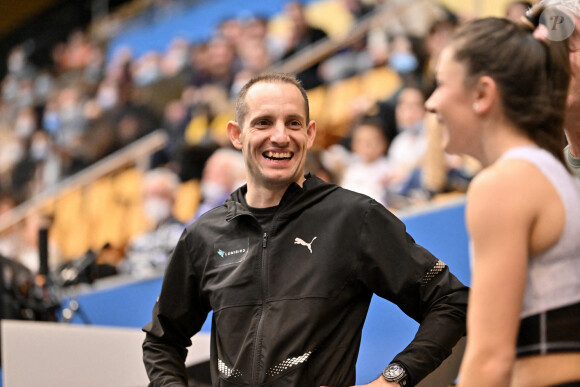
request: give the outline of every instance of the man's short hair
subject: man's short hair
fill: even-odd
[[[235,119],[242,128],[246,116],[248,112],[248,107],[245,99],[248,91],[252,86],[260,82],[269,83],[286,83],[296,86],[301,93],[304,100],[306,120],[306,125],[310,121],[309,112],[309,104],[307,94],[300,81],[293,75],[282,73],[262,73],[251,78],[241,89],[237,96],[235,106]]]

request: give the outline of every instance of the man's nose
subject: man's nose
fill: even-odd
[[[273,126],[273,131],[271,137],[271,141],[278,144],[285,144],[287,143],[289,138],[288,133],[288,129],[285,124],[284,122],[278,122]]]

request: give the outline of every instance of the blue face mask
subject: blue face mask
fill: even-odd
[[[418,66],[418,62],[414,55],[410,53],[404,52],[396,52],[391,54],[389,58],[389,66],[395,71],[400,74],[407,74],[416,70]]]
[[[53,111],[48,111],[44,114],[43,119],[43,126],[46,131],[52,134],[54,134],[57,132],[61,125],[59,114]]]

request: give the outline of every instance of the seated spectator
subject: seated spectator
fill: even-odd
[[[436,121],[432,115],[427,116],[424,106],[424,96],[420,90],[415,88],[405,88],[399,94],[395,111],[395,115],[397,126],[400,131],[391,144],[387,157],[390,163],[391,168],[388,188],[391,207],[397,208],[428,200],[435,194],[452,191],[457,192],[465,192],[472,178],[479,169],[479,163],[470,157],[446,154],[442,148],[443,140],[442,125]]]
[[[450,14],[447,18],[435,21],[431,26],[426,36],[423,37],[423,45],[426,51],[427,59],[422,70],[423,71],[422,88],[426,91],[426,95],[428,95],[435,89],[435,67],[441,52],[451,37],[458,24],[458,21],[455,15]]]
[[[226,40],[230,44],[234,51],[238,51],[240,45],[244,39],[243,32],[243,28],[242,23],[240,18],[236,17],[227,17],[221,21],[218,25],[216,30],[215,35],[220,37]]]
[[[347,189],[367,195],[386,206],[387,204],[387,199],[385,195],[386,179],[389,173],[390,167],[385,155],[389,146],[388,142],[384,135],[380,122],[371,119],[364,120],[354,128],[352,136],[352,154],[350,157],[340,181],[340,185]]]
[[[40,130],[35,131],[30,140],[29,154],[32,160],[35,164],[35,173],[36,187],[31,192],[38,193],[49,187],[53,186],[59,182],[61,178],[61,159],[52,140],[46,131]]]
[[[253,76],[265,71],[271,66],[272,62],[267,46],[263,40],[253,39],[243,41],[239,46],[239,55],[243,68],[235,76],[234,82],[230,91],[230,96],[235,97],[244,84]]]
[[[108,111],[114,109],[118,105],[119,101],[119,89],[117,84],[112,75],[109,75],[102,80],[97,87],[95,99],[99,106],[103,111]]]
[[[195,220],[204,213],[224,203],[232,192],[245,182],[245,173],[243,156],[240,152],[230,148],[220,148],[211,155],[206,162],[202,172],[201,185],[202,201],[197,210],[193,220]]]
[[[284,12],[290,22],[290,34],[285,53],[282,59],[287,59],[309,46],[323,39],[327,38],[327,34],[322,30],[309,25],[307,21],[304,5],[298,1],[291,1],[286,4]],[[318,73],[319,64],[316,63],[297,74],[297,78],[301,81],[305,89],[311,89],[322,84],[323,82]]]
[[[389,191],[393,197],[400,195],[405,196],[409,195],[411,190],[421,188],[417,173],[420,169],[427,147],[427,137],[425,129],[425,120],[426,112],[424,106],[425,99],[421,91],[415,88],[405,88],[399,94],[395,111],[396,122],[399,132],[391,143],[387,156],[390,166],[388,181]]]
[[[189,44],[186,39],[180,37],[176,37],[171,40],[169,47],[161,58],[160,66],[163,77],[172,77],[177,75],[185,68],[189,54]]]
[[[8,56],[7,61],[7,66],[8,74],[13,76],[17,79],[22,79],[29,78],[33,77],[36,70],[30,62],[28,58],[29,55],[23,45],[19,45],[11,49]]]
[[[404,35],[393,36],[389,44],[388,66],[399,74],[405,84],[411,86],[415,86],[420,83],[419,79],[420,71],[419,62],[416,54],[414,50],[413,44],[410,38]]]
[[[243,31],[243,40],[257,40],[263,42],[267,48],[268,54],[272,61],[276,62],[281,58],[284,53],[284,44],[280,39],[268,33],[268,21],[265,17],[255,16],[251,16],[243,21],[242,25]]]
[[[345,49],[335,54],[330,58],[324,61],[320,65],[320,75],[326,83],[333,83],[346,78],[363,73],[371,69],[378,64],[372,54],[367,45],[366,38],[362,38],[353,43]]]
[[[208,82],[209,82],[210,72],[209,70],[210,62],[209,54],[210,56],[209,43],[207,42],[200,42],[191,47],[185,69],[188,79],[188,83],[189,87],[196,88]]]
[[[185,144],[185,131],[190,117],[187,107],[182,99],[173,99],[165,105],[162,121],[162,129],[168,134],[168,141],[165,148],[155,153],[152,158],[152,168],[170,163],[176,167],[174,168],[179,168],[179,160]]]
[[[172,209],[179,184],[179,180],[176,174],[168,169],[158,168],[148,172],[145,176],[143,183],[143,210],[145,215],[153,224],[152,230],[138,236],[130,242],[126,249],[125,257],[119,264],[117,268],[120,273],[141,277],[153,274],[164,268],[171,252],[183,231],[184,225],[172,215]]]
[[[135,84],[138,87],[146,86],[155,82],[161,78],[162,74],[161,62],[162,60],[158,52],[153,51],[149,51],[133,62],[131,70]]]
[[[72,174],[87,166],[83,159],[83,155],[81,149],[82,138],[86,132],[88,122],[84,114],[83,108],[84,98],[83,92],[80,87],[66,87],[59,92],[56,101],[56,111],[59,123],[55,131],[51,133],[58,148],[63,158],[63,169],[65,174]]]
[[[91,59],[93,59],[93,51],[95,48],[84,31],[76,30],[69,35],[66,43],[61,43],[54,48],[53,54],[53,58],[60,71],[64,72],[74,70],[80,70],[89,65]]]
[[[236,53],[234,48],[231,43],[225,37],[217,36],[210,40],[206,46],[200,46],[194,50],[194,56],[191,58],[197,62],[191,64],[199,67],[204,75],[196,74],[192,77],[192,85],[198,87],[209,84],[218,86],[228,91],[230,90],[235,72],[235,67]]]
[[[114,129],[115,138],[111,151],[117,150],[129,145],[138,139],[158,128],[161,120],[151,105],[140,99],[128,67],[124,74],[118,82],[117,95],[117,103],[107,114],[111,124]]]

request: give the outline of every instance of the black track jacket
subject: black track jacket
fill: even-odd
[[[355,382],[355,368],[364,322],[373,293],[393,302],[420,324],[416,337],[394,360],[402,363],[410,375],[410,386],[417,383],[440,364],[465,332],[465,317],[468,289],[450,273],[447,266],[419,245],[406,233],[404,223],[371,198],[341,188],[309,175],[303,185],[292,184],[283,197],[269,229],[264,231],[240,198],[247,191],[245,186],[234,192],[225,204],[203,215],[185,230],[172,255],[165,274],[161,292],[153,311],[152,322],[145,326],[144,361],[152,386],[187,385],[184,362],[191,337],[199,331],[209,312],[213,311],[211,343],[211,372],[214,386],[352,386]]]

